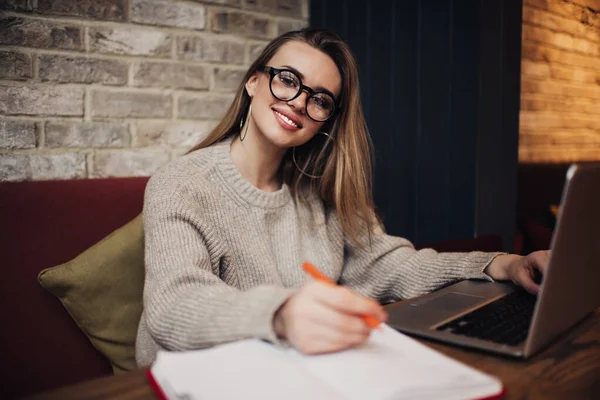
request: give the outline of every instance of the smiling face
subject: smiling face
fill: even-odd
[[[307,142],[319,132],[325,122],[316,122],[306,114],[306,106],[309,93],[305,90],[296,98],[287,102],[279,100],[272,95],[270,88],[271,75],[267,72],[258,71],[246,82],[246,90],[252,98],[252,127],[256,134],[261,135],[278,148],[288,148],[301,145]],[[332,93],[336,99],[340,96],[342,81],[339,71],[335,63],[328,55],[304,42],[298,41],[291,41],[284,44],[269,61],[266,65],[273,68],[283,68],[297,71],[304,85],[309,87],[316,91],[326,90]]]

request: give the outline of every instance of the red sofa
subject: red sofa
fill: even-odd
[[[66,262],[139,214],[142,209],[143,193],[148,177],[84,180],[31,182],[0,182],[0,263],[3,275],[0,292],[3,298],[0,314],[3,329],[0,338],[0,399],[10,399],[112,373],[109,362],[93,346],[80,330],[59,301],[41,287],[36,277],[42,269]]]
[[[38,182],[0,182],[0,262],[4,275],[0,285],[3,300],[0,315],[3,327],[0,342],[1,365],[0,400],[20,397],[112,373],[110,365],[106,358],[97,351],[71,318],[58,299],[47,292],[37,281],[37,275],[41,270],[70,260],[140,213],[142,209],[143,193],[148,177]],[[500,236],[488,236],[471,240],[451,241],[427,246],[443,251],[466,251],[473,250],[496,251],[502,248]]]

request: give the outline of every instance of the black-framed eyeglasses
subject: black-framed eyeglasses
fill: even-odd
[[[336,110],[336,101],[334,96],[329,91],[323,90],[316,91],[309,87],[302,84],[301,79],[295,71],[285,68],[281,69],[263,65],[258,67],[259,70],[270,74],[270,90],[273,96],[279,100],[287,102],[297,98],[305,89],[309,95],[306,102],[306,114],[313,120],[317,122],[324,122],[333,116]]]

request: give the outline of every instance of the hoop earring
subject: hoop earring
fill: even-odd
[[[245,138],[247,134],[248,126],[249,125],[248,121],[250,117],[252,104],[250,103],[246,117],[246,118],[240,120],[240,141],[243,141]],[[246,128],[244,133],[242,136],[242,130],[245,124]]]
[[[305,165],[304,168],[300,168],[296,160],[295,152],[296,148],[297,147],[293,147],[292,154],[292,159],[295,166],[301,174],[302,174],[312,179],[318,179],[322,177],[324,175],[313,175],[306,172],[306,169],[308,165]],[[327,137],[326,142],[322,149],[321,150],[322,153],[332,140],[333,140],[331,135],[328,134],[330,133],[324,132],[318,132],[318,134],[321,134],[326,136]]]

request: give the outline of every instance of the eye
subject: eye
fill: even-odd
[[[278,75],[279,80],[285,85],[291,87],[297,88],[299,85],[299,80],[298,78],[293,72],[289,71],[281,71]]]
[[[321,108],[324,109],[328,110],[332,108],[333,101],[329,95],[321,93],[320,93],[313,96],[312,99],[315,104],[316,105]]]

